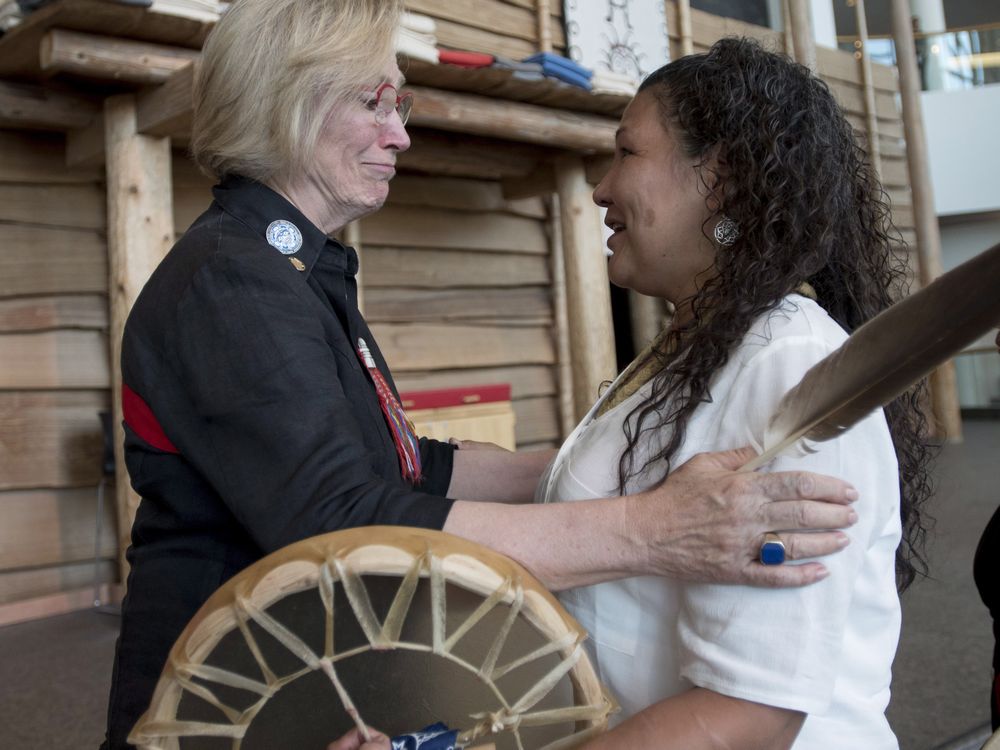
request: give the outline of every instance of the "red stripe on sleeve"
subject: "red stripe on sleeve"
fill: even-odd
[[[153,447],[164,452],[179,454],[177,449],[165,434],[159,422],[146,402],[128,386],[122,383],[122,400],[123,418],[126,424],[143,440]]]

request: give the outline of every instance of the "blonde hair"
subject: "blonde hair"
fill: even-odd
[[[336,106],[357,95],[359,88],[377,83],[394,51],[394,38],[401,10],[401,0],[237,0],[220,20],[206,41],[194,85],[192,153],[200,168],[218,178],[234,172],[267,183],[282,181],[309,166],[325,119]]]

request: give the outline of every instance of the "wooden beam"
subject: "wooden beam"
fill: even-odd
[[[78,388],[91,389],[104,389],[109,385],[107,334],[96,330],[49,330],[37,332],[0,333],[0,360],[4,363],[0,371],[0,388],[21,390]]]
[[[105,103],[108,209],[109,297],[111,315],[110,320],[113,422],[115,428],[116,482],[120,558],[122,579],[126,579],[127,565],[124,554],[129,542],[132,522],[139,498],[131,489],[123,454],[124,433],[122,428],[120,359],[122,334],[126,318],[141,288],[173,242],[170,139],[143,135],[138,132],[136,97],[125,93],[108,98]]]
[[[27,183],[65,183],[100,182],[103,178],[103,170],[92,168],[67,169],[65,162],[65,140],[62,135],[38,132],[0,130],[0,182]],[[5,280],[0,273],[0,284]]]
[[[82,95],[57,91],[49,87],[5,81],[0,81],[0,127],[16,129],[37,129],[61,131],[86,127],[95,117],[99,111],[99,104],[93,99]]]
[[[526,286],[511,288],[477,288],[473,287],[446,289],[376,288],[366,290],[365,319],[369,322],[398,322],[474,321],[523,318],[531,320],[552,319],[552,302],[550,290],[543,286]],[[3,321],[3,303],[0,301],[0,326]]]
[[[398,324],[374,323],[371,328],[393,372],[413,370],[494,367],[518,364],[555,364],[555,353],[548,326],[526,327],[512,327],[492,325],[435,324]]]
[[[678,31],[682,56],[693,54],[692,24],[691,26],[691,10],[689,0],[677,0]],[[670,18],[669,13],[665,17]]]
[[[403,372],[394,377],[397,386],[400,391],[423,390],[503,383],[510,383],[512,390],[512,398],[516,400],[533,396],[551,396],[556,394],[557,390],[553,368],[546,365],[513,365],[508,366],[472,369],[465,369]]]
[[[92,167],[103,166],[105,155],[105,128],[103,112],[100,112],[89,125],[81,129],[69,131],[66,135],[65,162],[67,167]]]
[[[538,442],[559,440],[560,431],[557,400],[551,397],[524,399],[511,402],[515,416],[515,426],[516,440],[518,444],[533,444]]]
[[[179,137],[189,136],[191,128],[193,83],[197,72],[198,60],[186,64],[172,75],[161,86],[141,92],[137,96],[137,124],[138,132],[146,135]]]
[[[97,183],[65,184],[13,184],[0,182],[0,222],[79,229],[103,230],[105,226],[105,203],[104,190]]]
[[[33,567],[4,571],[0,571],[0,605],[10,605],[15,606],[27,600],[87,587],[93,589],[94,583],[114,583],[117,579],[117,564],[110,560],[100,560],[96,563],[90,561],[43,567]]]
[[[106,560],[117,555],[117,542],[114,531],[115,517],[113,502],[104,502],[99,520],[97,515],[99,490],[92,487],[57,490],[46,489],[0,492],[0,511],[5,521],[0,526],[0,570],[6,570],[66,564],[94,559],[97,524],[100,520],[101,530],[99,557]]]
[[[407,0],[406,5],[407,10],[427,15],[438,21],[450,21],[462,26],[533,43],[538,40],[538,24],[536,0],[526,0],[522,2],[510,2],[506,0],[450,0],[446,3],[439,0]],[[561,2],[550,3],[549,13],[557,20],[550,27],[550,34],[554,42],[560,46],[565,46],[565,38],[559,18],[561,14]],[[471,49],[481,49],[477,47],[467,47]]]
[[[388,200],[389,204],[453,209],[457,211],[487,211],[513,214],[543,220],[548,216],[542,198],[538,197],[511,199],[505,195],[501,184],[495,181],[442,177],[427,177],[403,174],[392,179]]]
[[[552,27],[550,13],[550,4],[549,0],[536,0],[537,28],[537,34],[538,48],[539,52],[552,52],[553,48]]]
[[[480,95],[462,94],[424,87],[413,86],[408,89],[414,93],[415,99],[411,120],[414,124],[444,130],[468,133],[579,151],[610,153],[614,148],[614,137],[619,121],[608,117],[554,109],[519,102],[503,101]]]
[[[22,257],[22,253],[8,252],[0,253],[0,296],[35,295],[75,293],[105,293],[107,289],[106,244],[102,236],[96,231],[88,231],[11,224],[3,226],[5,248],[31,248],[32,257]]]
[[[4,444],[0,454],[0,490],[18,490],[36,488],[96,487],[102,476],[101,457],[103,444],[98,413],[108,409],[108,396],[105,390],[52,390],[44,391],[0,390],[0,434],[4,435]]]
[[[547,256],[497,252],[465,251],[453,249],[385,248],[369,244],[365,249],[365,284],[368,289],[375,287],[451,288],[458,287],[520,287],[526,285],[547,285],[552,282]]]
[[[0,605],[0,627],[13,624],[51,617],[85,609],[95,606],[95,588],[87,587],[16,602]],[[101,583],[96,591],[96,599],[102,604],[118,604],[121,600],[121,588],[115,584]]]
[[[105,0],[65,0],[46,4],[30,14],[19,24],[0,37],[0,77],[34,77],[39,75],[39,48],[41,39],[47,31],[54,28],[67,29],[103,35],[109,37],[124,37],[199,50],[214,24],[135,4],[127,4]]]
[[[437,18],[435,20],[437,41],[440,46],[457,49],[474,50],[485,53],[519,59],[535,54],[537,50],[535,41],[530,41],[474,27],[466,23]]]
[[[200,55],[195,50],[61,29],[50,29],[42,39],[39,51],[41,70],[49,74],[69,73],[102,80],[111,80],[142,84],[157,84],[165,82],[175,72]]]
[[[808,0],[788,0],[788,9],[789,15],[786,20],[786,33],[791,30],[795,60],[816,73],[816,55],[814,34]]]
[[[630,289],[628,296],[629,301],[630,323],[634,350],[636,354],[642,351],[663,329],[667,319],[666,308],[663,300],[643,295]]]
[[[541,146],[513,143],[496,138],[489,138],[416,128],[410,131],[411,148],[398,156],[397,164],[401,168],[439,175],[493,179],[523,176],[532,172],[545,157],[545,150]]]
[[[522,199],[554,193],[556,188],[554,171],[551,162],[542,162],[537,168],[527,175],[519,177],[510,177],[502,180],[501,185],[504,197],[511,200]]]
[[[379,211],[360,220],[366,246],[452,248],[472,251],[525,253],[543,255],[548,253],[548,242],[543,224],[535,219],[490,212],[457,212],[451,210],[388,204]]]
[[[55,329],[94,330],[102,331],[107,329],[107,301],[103,295],[93,294],[68,294],[56,296],[27,296],[4,299],[0,298],[0,334],[17,332],[23,334],[29,332],[51,331]]]
[[[785,53],[788,57],[795,59],[795,50],[793,38],[793,31],[790,25],[791,14],[789,8],[789,0],[781,0],[781,8],[783,31],[783,38],[782,40]]]
[[[615,376],[617,370],[606,259],[601,244],[602,233],[598,210],[591,198],[591,189],[586,180],[583,161],[579,156],[570,154],[559,157],[555,162],[557,189],[559,197],[563,248],[565,259],[567,305],[573,373],[575,420],[582,418],[597,397],[600,383]]]
[[[891,21],[899,73],[900,91],[909,175],[912,193],[921,287],[930,283],[942,273],[940,230],[937,221],[930,171],[928,150],[921,109],[920,76],[917,64],[909,0],[891,0]],[[962,442],[962,427],[953,362],[949,361],[931,375],[931,396],[934,414],[939,428],[949,441]]]
[[[555,320],[554,333],[556,342],[557,358],[558,406],[560,430],[559,439],[565,439],[570,435],[577,422],[574,401],[573,378],[573,369],[570,344],[570,333],[566,289],[565,255],[563,247],[561,209],[559,198],[553,186],[550,202],[551,212],[549,223],[549,232],[551,240],[550,260],[552,276],[553,310]],[[552,172],[553,182],[555,177],[553,168]]]
[[[879,135],[879,130],[877,118],[877,108],[871,60],[868,49],[869,41],[864,0],[848,0],[848,5],[853,4],[855,11],[855,17],[858,30],[858,39],[855,44],[856,48],[855,56],[858,60],[861,74],[865,108],[867,141],[866,147],[869,158],[876,176],[881,175],[881,165]]]

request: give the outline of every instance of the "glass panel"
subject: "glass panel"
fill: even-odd
[[[1000,25],[966,29],[938,34],[919,34],[915,42],[923,90],[958,90],[1000,83]],[[878,37],[869,39],[869,54],[873,62],[889,65],[896,65],[894,44],[891,38]],[[846,51],[854,51],[856,44],[852,37],[839,37],[839,47]]]

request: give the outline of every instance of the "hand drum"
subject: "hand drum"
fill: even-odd
[[[255,563],[226,583],[199,610],[172,649],[149,708],[128,739],[141,748],[172,750],[324,750],[327,744],[362,722],[391,735],[409,733],[440,720],[460,731],[460,745],[495,742],[499,750],[569,749],[604,730],[615,705],[599,682],[581,643],[587,634],[524,568],[487,548],[441,532],[401,527],[362,527],[318,536],[286,547]]]

